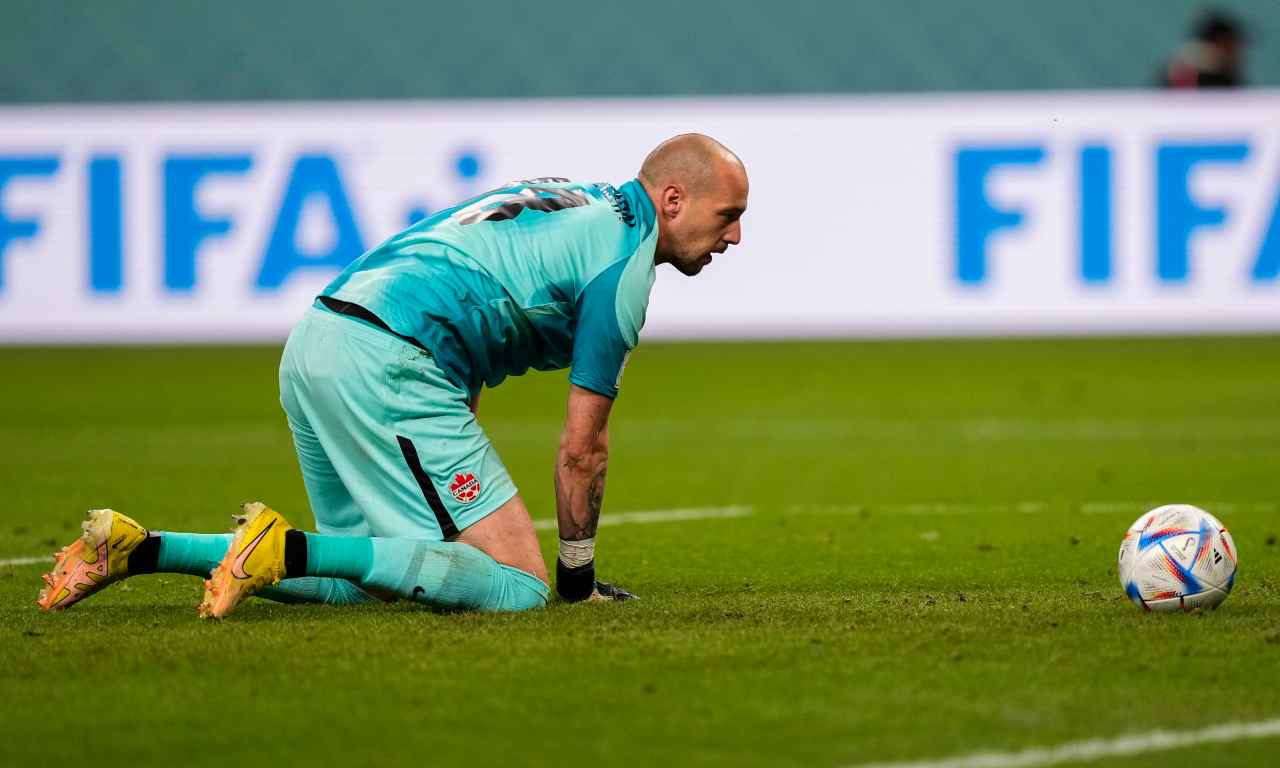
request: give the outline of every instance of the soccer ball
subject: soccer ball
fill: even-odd
[[[1192,505],[1176,504],[1158,507],[1144,514],[1126,532],[1118,555],[1118,572],[1121,585],[1128,597],[1138,606],[1148,611],[1190,610],[1194,608],[1213,608],[1226,599],[1233,586],[1237,568],[1237,554],[1233,540],[1222,523],[1205,511]]]

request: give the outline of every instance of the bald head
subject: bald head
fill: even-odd
[[[651,190],[674,184],[685,187],[691,195],[701,194],[709,189],[720,176],[726,172],[745,174],[742,162],[733,152],[711,137],[702,134],[690,133],[676,136],[661,143],[644,160],[639,175],[642,185]]]
[[[638,178],[654,207],[658,225],[658,239],[655,250],[655,263],[670,263],[685,275],[694,275],[712,261],[714,255],[722,253],[741,239],[740,219],[746,210],[748,191],[747,175],[741,160],[732,152],[714,139],[701,134],[683,134],[663,142],[645,158]]]

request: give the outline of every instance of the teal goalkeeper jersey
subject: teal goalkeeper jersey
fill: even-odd
[[[351,263],[321,294],[368,309],[393,331],[421,342],[445,372],[475,398],[482,386],[494,387],[511,375],[569,367],[572,384],[615,398],[626,357],[637,344],[655,275],[656,220],[652,204],[636,179],[616,188],[606,184],[579,184],[548,178],[513,183],[434,215],[396,235]]]

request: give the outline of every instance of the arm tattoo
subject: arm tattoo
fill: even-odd
[[[589,517],[585,537],[591,537],[595,536],[603,501],[607,469],[603,465],[600,470],[590,484],[588,491],[588,503]]]
[[[571,470],[564,473],[557,472],[556,481],[557,515],[560,522],[560,537],[567,540],[581,540],[595,536],[603,501],[607,463],[602,461],[594,477],[584,482],[583,475],[576,475]]]

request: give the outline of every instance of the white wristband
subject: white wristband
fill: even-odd
[[[580,541],[560,540],[559,551],[559,561],[569,568],[578,568],[591,563],[594,559],[594,536]]]

